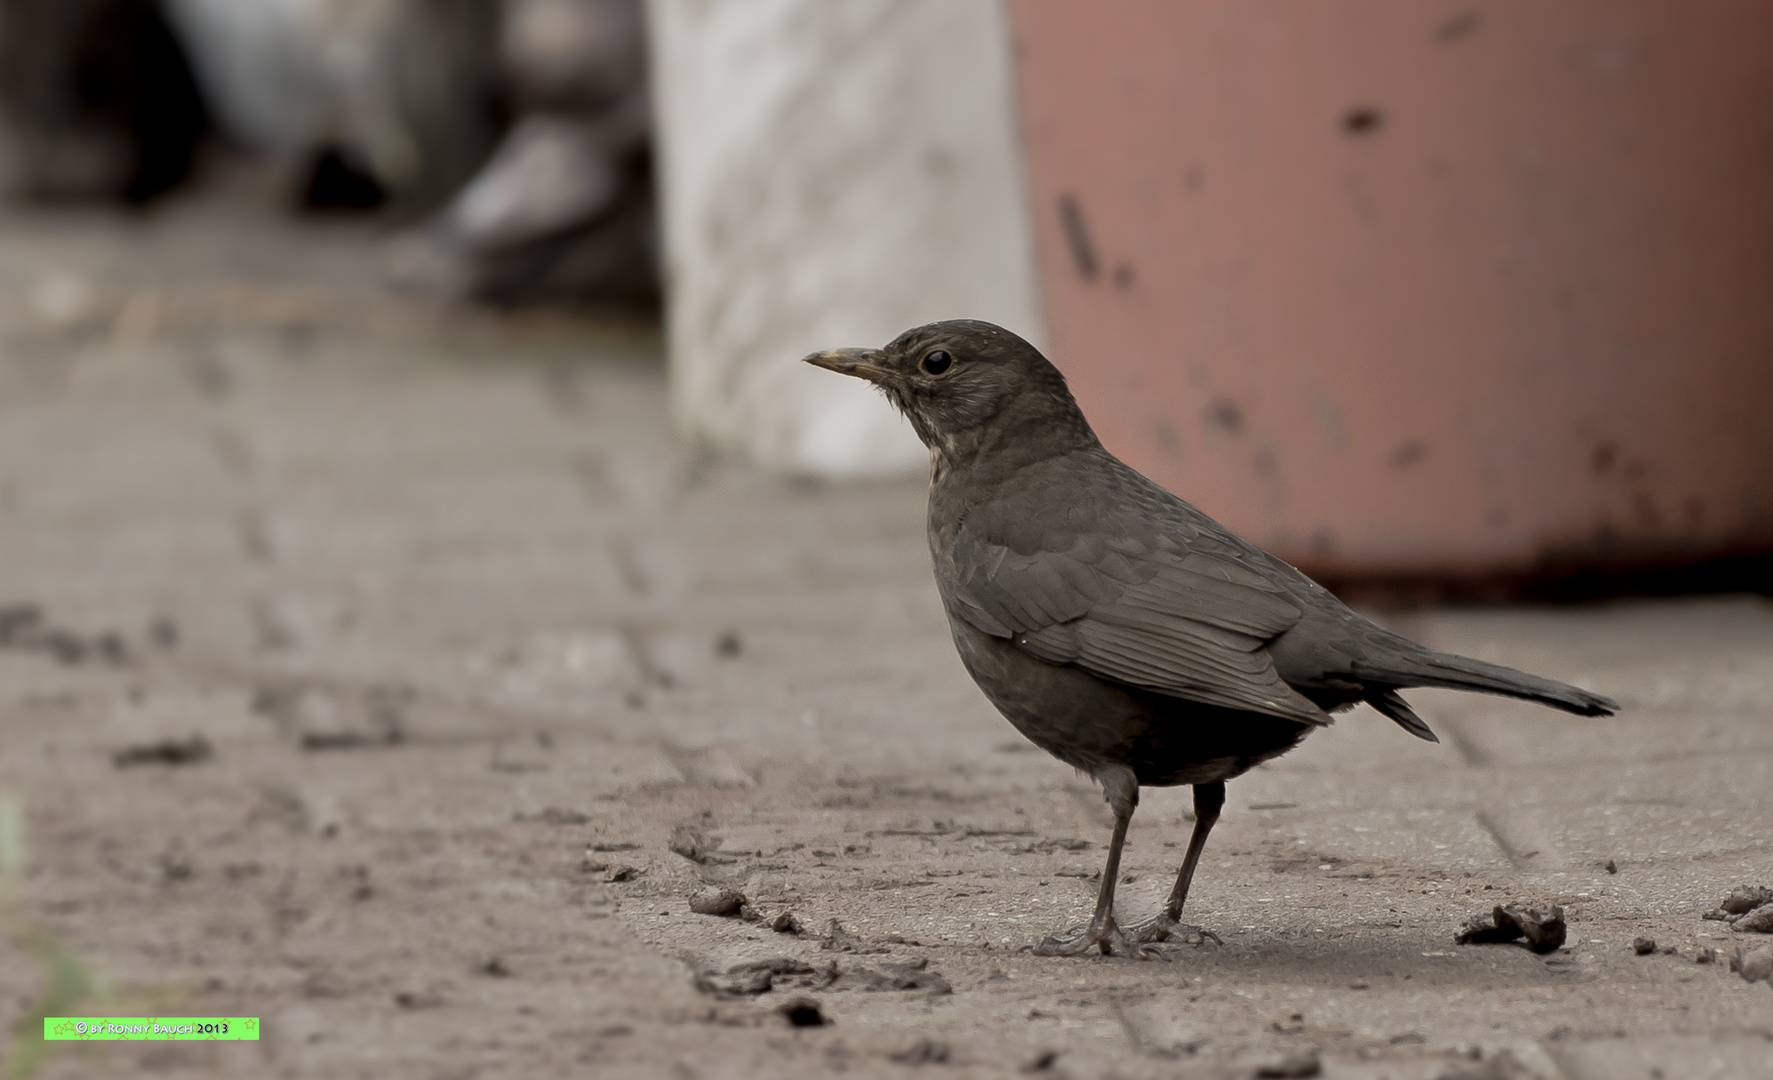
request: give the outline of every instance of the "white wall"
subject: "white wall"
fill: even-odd
[[[998,322],[1038,342],[1042,338],[1012,94],[1007,22],[998,0],[647,0],[664,209],[671,392],[683,430],[776,468],[833,476],[883,475],[925,469],[927,457],[908,427],[867,385],[798,362],[808,352],[836,346],[879,346],[914,324],[965,316]]]

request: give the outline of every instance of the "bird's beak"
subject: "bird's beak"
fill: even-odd
[[[884,364],[885,354],[879,349],[843,348],[823,351],[806,356],[804,362],[839,373],[862,378],[875,383],[880,383],[892,373]]]

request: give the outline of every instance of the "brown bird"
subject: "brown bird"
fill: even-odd
[[[1223,804],[1226,781],[1296,746],[1335,712],[1364,701],[1420,739],[1439,741],[1397,691],[1412,687],[1442,687],[1514,696],[1585,716],[1611,715],[1619,706],[1605,696],[1496,665],[1429,650],[1358,615],[1293,566],[1257,548],[1115,458],[1100,444],[1057,370],[1027,341],[993,324],[962,319],[909,329],[883,349],[836,349],[806,357],[811,364],[871,381],[903,412],[932,455],[928,534],[938,588],[962,662],[988,698],[1034,744],[1099,781],[1116,819],[1091,923],[1066,937],[1047,937],[1036,953],[1075,956],[1089,950],[1152,957],[1151,943],[1210,934],[1179,922],[1192,877]],[[1158,916],[1125,930],[1115,922],[1113,901],[1122,849],[1140,786],[1192,785],[1197,819],[1173,889]]]

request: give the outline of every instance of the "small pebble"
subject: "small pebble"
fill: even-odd
[[[1633,946],[1634,952],[1638,955],[1648,955],[1656,952],[1656,942],[1652,939],[1644,937],[1636,937],[1633,942]]]

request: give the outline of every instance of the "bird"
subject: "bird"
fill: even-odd
[[[1180,921],[1203,848],[1224,807],[1226,782],[1292,749],[1339,712],[1364,702],[1420,739],[1439,741],[1399,692],[1418,686],[1508,695],[1584,716],[1612,716],[1620,706],[1605,696],[1498,665],[1431,650],[1360,616],[1300,570],[1249,542],[1118,459],[1099,442],[1058,369],[1024,338],[989,322],[950,319],[909,329],[882,348],[840,348],[813,353],[804,362],[874,384],[902,414],[931,454],[927,531],[937,588],[959,657],[986,697],[1030,742],[1100,783],[1114,820],[1096,905],[1088,925],[1043,939],[1033,950],[1047,956],[1108,955],[1161,959],[1160,942],[1217,940],[1210,932]],[[1123,928],[1115,919],[1114,896],[1126,834],[1142,787],[1191,786],[1196,819],[1174,886],[1155,917]]]

